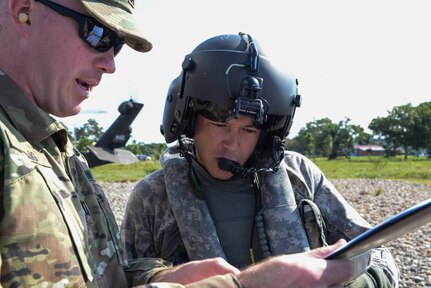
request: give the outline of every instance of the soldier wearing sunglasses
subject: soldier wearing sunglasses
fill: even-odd
[[[88,98],[105,73],[115,72],[115,57],[125,43],[139,52],[148,52],[152,47],[137,28],[132,14],[134,2],[125,0],[98,1],[56,0],[0,0],[0,212],[0,287],[127,287],[129,280],[125,272],[128,264],[123,257],[123,252],[114,218],[103,192],[93,179],[84,158],[72,145],[67,136],[67,131],[49,115],[64,117],[79,113],[81,102]],[[141,260],[141,267],[157,267],[157,260]]]
[[[153,47],[138,29],[132,14],[134,7],[134,0],[0,0],[0,255],[0,287],[126,287],[140,284],[140,277],[168,268],[161,259],[140,259],[130,262],[125,259],[117,225],[104,193],[94,180],[84,158],[73,146],[68,138],[66,129],[50,115],[64,117],[79,114],[81,102],[90,97],[91,92],[100,82],[103,74],[115,72],[115,58],[124,44],[140,52],[147,52]],[[180,287],[173,284],[165,287]]]

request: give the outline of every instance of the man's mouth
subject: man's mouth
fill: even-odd
[[[95,85],[93,85],[88,82],[78,79],[76,79],[77,84],[84,90],[90,92],[91,92],[92,88]]]

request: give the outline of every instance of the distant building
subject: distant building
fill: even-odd
[[[385,150],[382,146],[378,145],[364,145],[354,144],[353,153],[352,151],[352,156],[384,156],[385,154]]]

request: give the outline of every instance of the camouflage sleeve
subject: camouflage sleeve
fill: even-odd
[[[318,167],[310,160],[300,154],[293,152],[287,153],[286,161],[291,171],[295,177],[302,180],[299,182],[304,182],[313,200],[318,206],[325,221],[327,233],[327,243],[332,244],[341,238],[348,241],[372,227],[346,200],[337,190]],[[371,261],[371,267],[379,269],[383,272],[393,287],[397,287],[399,279],[399,271],[395,261],[387,248],[382,247],[373,250]],[[375,273],[368,273],[365,277],[379,275]]]
[[[382,282],[384,280],[379,280],[376,278],[383,278],[380,276],[385,275],[391,286],[375,286],[378,287],[398,287],[400,276],[400,272],[398,267],[396,263],[388,249],[384,247],[379,247],[381,248],[374,249],[371,258],[371,268],[367,272],[368,275],[378,281]],[[376,273],[379,271],[383,273]],[[374,271],[377,269],[378,271]]]
[[[349,240],[364,232],[372,226],[366,221],[360,215],[346,200],[337,190],[316,165],[309,159],[297,153],[289,151],[286,155],[286,161],[288,168],[289,177],[291,178],[292,186],[295,192],[307,190],[301,194],[308,194],[307,198],[309,197],[319,208],[325,221],[327,233],[327,240],[328,244],[332,244],[341,238]]]
[[[367,271],[345,286],[345,287],[352,288],[364,288],[375,287],[384,288],[397,287],[393,285],[382,271],[382,270],[376,267],[370,267]]]
[[[154,275],[161,271],[168,269],[172,267],[172,263],[163,260],[159,258],[141,258],[128,261],[128,265],[124,269],[130,286],[132,287],[149,283],[149,282]]]
[[[157,273],[168,268],[172,267],[172,263],[161,258],[166,259],[160,252],[160,248],[156,246],[157,241],[159,234],[163,235],[164,229],[158,226],[158,223],[162,224],[168,221],[156,221],[153,219],[159,219],[154,215],[164,215],[159,213],[170,210],[161,204],[164,203],[167,205],[167,201],[161,201],[156,197],[162,194],[163,189],[160,190],[158,183],[164,183],[162,171],[158,171],[141,180],[135,187],[130,195],[127,205],[121,229],[121,236],[124,243],[129,264],[125,271],[129,280],[131,278],[133,285],[149,283],[152,277]]]
[[[121,236],[125,246],[128,259],[134,259],[148,257],[169,259],[161,256],[159,244],[159,236],[163,235],[164,229],[159,224],[164,225],[162,221],[158,221],[158,219],[163,219],[165,212],[170,210],[167,206],[167,201],[163,201],[159,199],[159,195],[165,194],[163,187],[160,187],[164,182],[162,173],[159,171],[149,175],[140,181],[134,188],[127,201],[126,210],[124,214],[124,219],[121,228]]]
[[[172,211],[166,190],[163,170],[159,170],[148,175],[137,184],[130,195],[127,203],[121,230],[121,236],[125,245],[128,259],[135,259],[148,257],[157,258],[162,258],[170,262],[179,263],[178,259],[182,259],[184,249],[182,240],[178,230],[177,223]]]
[[[364,219],[360,215],[339,193],[326,177],[322,174],[322,179],[316,190],[316,197],[319,207],[323,206],[324,216],[328,229],[328,242],[333,243],[340,238],[349,240],[364,232],[372,226]],[[372,267],[362,276],[361,280],[367,279],[376,283],[386,282],[386,286],[378,286],[377,284],[373,286],[352,286],[355,287],[398,287],[399,277],[399,271],[395,261],[388,249],[384,247],[373,249],[370,266]],[[369,278],[371,277],[380,277],[379,279]],[[382,273],[376,273],[377,270]]]

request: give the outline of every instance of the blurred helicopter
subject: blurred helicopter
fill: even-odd
[[[106,130],[94,146],[87,147],[90,151],[84,154],[88,162],[90,168],[110,163],[114,163],[127,164],[139,161],[139,159],[130,151],[124,148],[131,135],[132,130],[131,125],[143,107],[143,104],[130,99],[121,103],[118,108],[120,114],[110,127]]]

